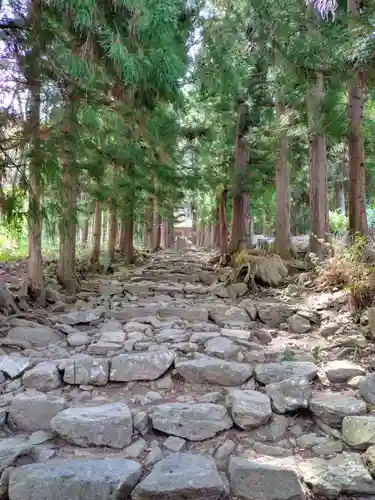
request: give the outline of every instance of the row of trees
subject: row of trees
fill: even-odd
[[[29,274],[31,295],[41,304],[45,303],[43,277],[42,232],[58,232],[59,246],[58,279],[63,286],[74,292],[79,288],[76,271],[77,220],[81,221],[83,243],[87,238],[88,220],[94,216],[92,263],[99,261],[103,208],[109,219],[108,253],[112,257],[116,241],[129,262],[133,261],[133,235],[135,222],[144,221],[146,246],[158,247],[160,243],[160,230],[154,231],[152,227],[166,227],[173,222],[173,211],[194,176],[183,164],[184,152],[180,137],[189,136],[189,130],[182,130],[180,118],[187,110],[181,87],[187,71],[189,38],[195,13],[183,0],[98,1],[94,0],[54,0],[2,0],[0,8],[1,57],[0,61],[2,105],[0,112],[1,184],[1,207],[6,221],[17,229],[25,216],[24,204],[28,202]]]
[[[349,232],[366,235],[368,231],[366,208],[371,202],[373,192],[374,154],[374,123],[373,56],[375,45],[373,33],[374,7],[370,2],[355,0],[341,1],[339,5],[332,1],[315,1],[309,6],[298,0],[266,0],[262,2],[245,0],[236,2],[214,2],[214,12],[202,22],[203,42],[196,64],[195,85],[189,96],[194,107],[205,111],[202,121],[209,124],[210,133],[196,143],[196,155],[206,179],[205,192],[211,189],[212,221],[224,220],[222,212],[229,191],[232,199],[232,223],[231,246],[234,251],[242,241],[250,239],[251,218],[257,227],[275,229],[276,251],[285,258],[293,253],[290,234],[303,228],[311,234],[310,251],[322,256],[324,246],[321,242],[327,239],[329,232],[329,209],[348,213]],[[223,230],[222,249],[226,244],[226,234]]]
[[[193,207],[195,235],[203,234],[203,227],[210,227],[210,238],[200,237],[198,243],[204,243],[235,251],[242,242],[250,242],[252,230],[276,233],[276,250],[283,258],[292,255],[291,233],[311,232],[311,251],[322,255],[321,241],[327,238],[329,208],[349,213],[349,231],[367,235],[366,207],[372,198],[375,172],[373,61],[375,42],[373,35],[374,8],[356,0],[339,2],[320,0],[308,6],[301,0],[204,0],[195,3],[182,0],[52,0],[2,0],[0,4],[1,180],[0,203],[5,221],[17,231],[26,216],[28,223],[30,291],[39,304],[45,304],[43,277],[43,235],[58,233],[59,247],[58,280],[73,292],[80,289],[75,270],[77,234],[85,245],[89,224],[93,233],[92,262],[97,263],[100,257],[104,216],[108,219],[106,245],[110,259],[117,245],[128,262],[133,261],[133,243],[135,231],[148,249],[173,243],[174,209],[186,199]],[[333,22],[326,15],[337,7]]]

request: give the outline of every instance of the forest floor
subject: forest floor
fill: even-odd
[[[257,294],[247,293],[242,284],[224,286],[223,281],[229,270],[215,271],[209,263],[212,253],[189,250],[183,252],[164,251],[154,255],[145,265],[131,270],[124,268],[109,276],[94,276],[76,297],[64,296],[53,278],[48,283],[56,292],[56,303],[46,311],[33,311],[36,320],[6,317],[1,324],[0,384],[0,471],[0,498],[13,500],[62,499],[99,500],[131,498],[135,500],[164,499],[214,500],[243,498],[251,500],[294,500],[306,498],[348,498],[344,495],[375,499],[375,448],[375,373],[375,347],[369,338],[366,314],[354,319],[349,313],[347,292],[315,293],[298,275],[289,277],[284,289],[263,289]],[[11,269],[3,269],[9,280],[22,275],[22,263]]]

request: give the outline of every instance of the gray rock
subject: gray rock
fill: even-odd
[[[181,403],[167,403],[156,406],[153,411],[152,418],[152,424],[153,428],[166,433],[193,441],[199,441],[214,437],[218,433],[223,430],[228,429],[232,426],[232,421],[229,416],[225,407],[221,405],[208,403],[197,404]]]
[[[312,490],[315,495],[320,495],[328,499],[334,499],[338,498],[340,494],[356,495],[375,495],[375,482],[362,462],[360,455],[349,453],[343,453],[329,460],[317,458],[308,460],[300,464],[300,468],[303,480]]]
[[[23,358],[13,358],[9,356],[0,356],[0,371],[6,374],[10,379],[16,378],[23,374],[26,370],[32,366],[30,360]]]
[[[161,343],[168,342],[175,343],[184,342],[188,340],[189,338],[189,334],[186,330],[174,328],[165,328],[167,329],[163,329],[154,337],[156,342]]]
[[[59,387],[61,383],[61,379],[60,374],[55,363],[46,361],[38,364],[33,368],[25,373],[22,378],[22,382],[25,387],[31,389],[35,389],[42,392],[46,392],[55,389]]]
[[[260,320],[264,323],[270,326],[275,328],[286,322],[295,312],[295,308],[287,304],[279,302],[261,302],[257,304],[257,309]]]
[[[230,439],[226,439],[224,443],[219,446],[215,452],[214,458],[220,463],[227,461],[236,448],[236,443]]]
[[[228,395],[226,399],[226,404],[231,407],[231,414],[234,421],[238,427],[245,430],[249,430],[264,424],[268,422],[272,416],[272,411],[269,397],[266,395],[256,391],[250,390],[233,390]]]
[[[267,385],[272,383],[276,383],[288,378],[297,378],[295,377],[305,378],[311,380],[317,375],[318,367],[313,363],[310,362],[286,361],[285,362],[277,363],[260,364],[255,367],[255,374],[258,381],[263,384]]]
[[[90,335],[89,337],[86,333],[80,332],[75,332],[70,334],[67,338],[67,341],[70,347],[77,347],[84,346],[90,344],[91,340]]]
[[[145,465],[148,466],[156,464],[158,462],[164,458],[163,452],[159,446],[156,446],[151,449],[145,460]]]
[[[223,337],[219,337],[208,340],[205,345],[205,353],[210,356],[215,356],[219,358],[225,359],[229,359],[235,357],[238,352],[240,351],[240,347],[232,342],[230,339]]]
[[[260,462],[234,457],[230,459],[229,472],[231,490],[234,496],[249,500],[302,500],[305,498],[302,486],[295,471],[291,470],[275,459],[271,459],[266,462]]]
[[[99,319],[99,316],[89,309],[84,311],[71,311],[68,313],[60,316],[60,323],[72,326],[79,324],[86,324]]]
[[[144,439],[140,438],[130,445],[130,446],[126,447],[124,451],[127,456],[131,458],[137,458],[145,451],[147,447],[147,443]]]
[[[65,363],[64,376],[64,382],[68,384],[77,385],[86,385],[103,386],[107,384],[109,375],[109,364],[108,360],[96,358],[86,355],[79,355],[74,357],[73,357]]]
[[[342,424],[342,434],[343,438],[348,445],[359,450],[364,450],[370,446],[375,444],[375,416],[350,416],[344,418]]]
[[[356,416],[366,414],[367,407],[365,402],[352,396],[347,396],[339,393],[325,392],[323,393],[319,393],[313,396],[310,402],[309,407],[311,411],[315,416],[320,418],[323,422],[335,428],[340,428],[343,418],[347,416]]]
[[[133,430],[132,417],[128,406],[123,402],[100,405],[95,407],[69,408],[59,413],[51,422],[51,427],[53,431],[68,441],[81,446],[97,445],[98,446],[107,446],[115,448],[122,448],[130,444]]]
[[[158,310],[158,313],[162,316],[175,316],[187,321],[208,321],[208,313],[207,309],[203,308],[196,308],[192,307],[188,308],[170,307],[165,307]]]
[[[346,382],[353,377],[363,375],[365,374],[365,370],[359,365],[350,361],[346,360],[335,360],[328,363],[324,366],[324,371],[326,376],[330,382],[335,383],[341,383]]]
[[[122,354],[115,357],[111,360],[110,380],[114,382],[127,382],[140,380],[154,380],[160,377],[167,371],[174,361],[175,355],[173,351],[161,350],[142,352],[131,354]]]
[[[22,327],[20,326],[12,328],[2,342],[5,345],[11,345],[18,346],[25,348],[46,347],[62,340],[62,336],[50,328],[45,326],[35,327]]]
[[[175,367],[178,373],[189,382],[194,383],[209,383],[227,386],[234,386],[243,384],[253,375],[253,367],[248,364],[220,360],[216,358],[207,356],[200,356],[194,359],[184,359],[180,358],[175,360]]]
[[[221,333],[224,337],[228,337],[231,339],[236,340],[249,341],[252,336],[252,332],[248,330],[223,328],[222,330],[221,328]]]
[[[253,448],[254,451],[259,455],[263,455],[271,457],[285,457],[292,456],[294,451],[290,449],[286,449],[279,446],[275,446],[259,442],[255,442]]]
[[[210,317],[218,326],[223,327],[226,325],[241,325],[250,323],[250,319],[249,316],[245,310],[237,306],[217,305],[210,309],[209,312]]]
[[[295,333],[302,334],[306,333],[311,329],[311,325],[309,320],[306,318],[298,314],[295,314],[289,318],[288,319],[288,323],[291,331]]]
[[[375,405],[375,373],[370,373],[365,376],[360,378],[358,382],[358,386],[359,392],[361,396],[367,403],[371,405]]]
[[[289,378],[277,383],[270,384],[266,386],[266,394],[270,397],[274,410],[278,413],[284,413],[297,410],[300,408],[307,408],[309,403],[311,392],[309,381],[307,379],[298,377]]]
[[[173,500],[180,500],[184,498],[191,500],[222,500],[227,497],[228,492],[227,487],[220,475],[212,458],[207,457],[190,453],[177,453],[169,456],[156,463],[151,472],[134,490],[132,494],[132,500]]]
[[[149,428],[149,423],[150,425],[148,413],[144,412],[145,411],[140,411],[133,415],[133,421],[134,429],[138,431],[141,435],[145,435],[147,432]]]
[[[141,473],[141,466],[136,462],[131,460],[117,459],[105,459],[101,460],[74,460],[68,463],[44,464],[34,464],[15,469],[10,473],[9,490],[9,500],[47,500],[56,499],[105,500],[130,500],[131,492],[139,480]]]
[[[11,402],[8,415],[8,423],[16,429],[26,431],[49,430],[51,420],[65,407],[65,398],[58,397],[30,390],[16,395]]]
[[[18,437],[11,437],[11,438],[0,439],[0,474],[2,474],[7,467],[11,467],[15,465],[19,457],[23,457],[28,456],[32,462],[30,455],[32,451],[32,446],[25,439]]]
[[[175,436],[170,436],[164,441],[163,445],[168,451],[175,452],[181,452],[186,446],[186,440]]]
[[[190,340],[190,342],[196,343],[200,345],[204,344],[209,340],[220,336],[220,333],[215,331],[210,331],[204,332],[195,332],[191,335]]]

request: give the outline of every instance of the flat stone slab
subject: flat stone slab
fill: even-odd
[[[176,316],[184,320],[191,321],[208,321],[208,310],[204,308],[196,308],[192,307],[188,308],[176,307],[163,307],[158,310],[158,314],[161,316]]]
[[[236,386],[244,383],[253,375],[253,367],[248,364],[226,361],[207,356],[201,356],[194,359],[186,359],[180,358],[175,360],[175,367],[178,373],[189,382],[194,383],[208,383],[226,386]]]
[[[228,494],[228,489],[220,475],[213,459],[209,457],[191,453],[175,453],[159,461],[153,468],[151,472],[134,490],[132,494],[132,500],[180,500],[184,499],[195,500],[222,500],[226,498]]]
[[[55,363],[46,361],[38,364],[33,368],[29,370],[23,375],[22,380],[23,385],[27,388],[32,388],[42,392],[44,391],[47,392],[51,390],[55,389],[59,387],[61,383],[61,377],[59,372]]]
[[[280,459],[267,462],[260,462],[253,460],[236,457],[231,457],[229,465],[229,475],[232,494],[237,497],[247,500],[304,500],[305,496],[300,482],[297,473],[289,468],[285,467]]]
[[[11,329],[2,341],[2,344],[19,346],[25,348],[45,347],[62,340],[64,337],[54,330],[46,326],[34,327],[25,327],[19,326]]]
[[[13,358],[9,356],[3,355],[5,356],[0,356],[0,371],[7,375],[10,379],[16,378],[23,374],[26,370],[32,366],[32,363],[26,358]]]
[[[338,393],[325,392],[323,393],[319,393],[314,395],[311,400],[309,406],[310,411],[324,422],[333,427],[338,428],[341,426],[344,417],[349,416],[353,416],[364,415],[367,410],[367,406],[364,400],[358,399],[353,396],[349,396]]]
[[[359,450],[366,450],[370,446],[375,445],[375,416],[347,416],[349,417],[344,417],[342,425],[342,434],[343,438],[348,445]]]
[[[329,460],[325,460],[318,458],[307,460],[300,464],[299,468],[301,472],[303,480],[311,489],[314,494],[329,499],[336,499],[342,494],[352,495],[356,496],[361,495],[375,495],[375,482],[367,469],[364,465],[359,454],[347,453],[345,452]]]
[[[192,441],[200,441],[214,437],[218,433],[232,427],[232,421],[225,407],[219,404],[207,403],[198,404],[178,403],[166,403],[155,407],[152,414],[152,425],[154,429]]]
[[[259,382],[266,385],[268,384],[280,382],[285,379],[293,377],[303,377],[311,381],[317,374],[318,368],[314,363],[301,361],[302,362],[294,361],[284,361],[286,362],[276,363],[258,364],[255,368],[255,376]]]
[[[218,305],[211,308],[209,312],[210,317],[217,325],[221,327],[225,327],[225,325],[242,325],[250,323],[250,318],[245,309],[243,309],[238,306]]]
[[[64,398],[45,394],[37,391],[30,390],[17,394],[13,399],[9,408],[8,419],[8,423],[17,430],[28,431],[32,432],[39,430],[49,430],[51,420],[60,412],[64,409],[66,403]]]
[[[60,316],[60,323],[72,326],[79,324],[86,324],[99,319],[99,316],[92,311],[88,310],[82,311],[71,311],[67,313]]]
[[[231,407],[231,414],[233,419],[237,426],[244,430],[249,430],[264,424],[270,420],[272,416],[272,412],[270,398],[265,394],[251,390],[233,390],[228,395],[226,399],[227,405]]]
[[[141,473],[141,466],[133,460],[117,459],[104,459],[102,460],[74,460],[69,462],[52,464],[31,464],[13,470],[10,475],[9,486],[9,500],[51,500],[56,499],[65,500],[130,500],[132,490],[139,480]]]
[[[108,360],[95,358],[94,357],[82,354],[84,355],[78,355],[64,362],[64,382],[68,384],[77,385],[86,385],[103,386],[108,383],[109,373],[109,364]]]
[[[330,382],[335,383],[343,383],[356,376],[366,375],[365,369],[358,364],[347,360],[335,360],[328,363],[324,366],[324,371],[326,376]]]
[[[70,442],[84,447],[92,445],[101,446],[108,446],[114,448],[123,448],[130,444],[132,437],[133,428],[131,412],[128,406],[123,402],[100,405],[95,407],[69,408],[61,412],[51,420],[51,429],[60,436]]]
[[[162,376],[170,367],[174,361],[175,355],[173,351],[162,350],[151,351],[117,355],[111,361],[110,380],[114,382],[124,382],[148,380],[154,380]]]

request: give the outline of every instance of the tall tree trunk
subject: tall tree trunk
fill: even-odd
[[[285,112],[285,104],[277,92],[276,99],[276,118],[280,136],[279,135],[278,155],[276,163],[276,221],[275,244],[275,251],[281,257],[286,259],[290,258],[293,254],[290,229],[290,192],[289,177],[288,154],[288,144],[287,131],[285,126],[282,122],[282,118]]]
[[[211,247],[214,248],[220,248],[220,224],[219,215],[220,207],[219,209],[220,200],[217,200],[217,207],[215,211],[215,220],[212,224],[211,235]]]
[[[246,178],[246,173],[249,160],[248,148],[244,137],[248,129],[248,119],[249,111],[247,103],[243,103],[239,106],[236,131],[235,154],[235,161],[232,191],[233,200],[232,203],[232,217],[231,238],[230,247],[232,251],[237,251],[241,243],[245,241],[246,237],[246,220],[248,209],[248,202],[246,193],[244,192],[243,185]]]
[[[123,220],[123,250],[127,264],[132,264],[134,261],[134,250],[133,243],[134,223],[133,214],[130,210],[126,216]]]
[[[197,214],[197,210],[195,204],[192,204],[192,245],[197,246],[198,242],[198,227]]]
[[[60,188],[61,197],[60,244],[59,258],[57,274],[59,282],[68,290],[74,293],[80,289],[76,273],[76,238],[77,216],[77,204],[79,188],[78,189],[79,176],[77,168],[72,158],[72,143],[76,134],[75,128],[76,120],[76,102],[74,89],[67,86],[66,90],[67,92],[65,103],[64,115],[65,135],[61,163],[62,167],[61,190]]]
[[[223,255],[226,251],[228,244],[228,238],[227,215],[227,195],[228,193],[227,188],[224,188],[221,193],[220,197],[219,210],[219,239],[220,253]]]
[[[362,128],[364,100],[363,95],[363,75],[361,71],[357,71],[355,75],[355,80],[349,83],[348,96],[349,127],[348,138],[349,166],[349,185],[348,200],[349,232],[353,235],[357,232],[365,237],[368,233],[368,228],[365,201],[365,164],[364,141]],[[358,23],[358,19],[360,16],[360,10],[361,0],[348,0],[347,4],[348,12],[348,23],[349,29],[355,29]]]
[[[320,258],[324,258],[325,250],[323,242],[327,240],[328,234],[328,192],[326,141],[325,135],[323,130],[322,113],[321,109],[324,96],[324,83],[322,73],[317,73],[315,82],[311,87],[310,91],[307,97],[308,125],[309,139],[309,162],[310,184],[310,246],[309,250]]]
[[[112,206],[109,206],[109,226],[108,249],[108,259],[113,260],[115,252],[116,243],[118,231],[118,227],[116,211]]]
[[[90,215],[88,214],[86,214],[81,229],[80,237],[82,246],[86,247],[88,243],[89,227]]]
[[[41,147],[40,130],[41,84],[41,70],[40,66],[41,56],[41,46],[40,41],[41,29],[40,25],[41,11],[41,0],[32,0],[30,11],[30,15],[31,27],[33,34],[37,37],[33,45],[31,54],[29,56],[30,63],[26,70],[26,74],[29,86],[30,100],[25,135],[30,137],[30,142],[29,183],[30,187],[29,198],[29,229],[28,234],[29,246],[28,270],[30,281],[30,287],[29,292],[35,301],[42,306],[46,306],[46,300],[43,276],[42,239],[42,230],[43,218],[41,201],[42,191],[42,179],[41,172],[44,160]]]
[[[105,244],[107,238],[108,224],[108,219],[107,214],[105,210],[102,210],[102,214],[101,219],[102,219],[101,238],[101,246],[102,248],[106,245]]]
[[[62,163],[63,172],[62,177],[61,195],[62,201],[62,217],[60,223],[60,244],[58,269],[57,273],[59,282],[68,290],[74,293],[79,289],[76,273],[76,226],[77,204],[77,195],[78,173],[74,166],[65,159]]]
[[[102,211],[101,202],[97,199],[95,204],[94,223],[93,246],[91,260],[93,264],[98,264],[100,260],[101,243],[102,223]]]
[[[161,227],[162,221],[159,207],[158,203],[155,202],[154,209],[154,214],[153,235],[153,250],[156,251],[160,250],[161,244]]]
[[[144,215],[144,245],[145,249],[152,249],[153,241],[153,235],[154,213],[154,200],[152,195],[149,195],[146,203]]]

